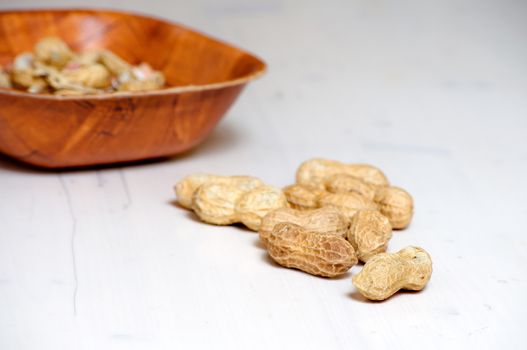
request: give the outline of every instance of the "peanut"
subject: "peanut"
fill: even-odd
[[[9,75],[0,65],[0,88],[11,88],[12,86]]]
[[[243,186],[238,186],[234,183],[221,183],[211,182],[199,186],[192,196],[192,208],[199,218],[205,222],[218,225],[226,225],[241,222],[250,229],[256,231],[258,230],[262,219],[269,211],[287,206],[287,200],[284,195],[280,190],[270,186],[263,185],[247,191]]]
[[[333,207],[337,209],[350,219],[355,215],[355,213],[361,210],[377,210],[376,205],[363,196],[355,192],[350,192],[346,193],[324,193],[319,199],[319,207]]]
[[[29,88],[35,85],[41,86],[46,84],[45,80],[42,76],[38,75],[33,66],[35,60],[33,54],[28,52],[23,52],[15,57],[12,68],[10,74],[10,78],[12,82],[15,87],[24,88]]]
[[[377,186],[386,186],[390,184],[382,171],[375,167],[365,164],[347,164],[332,160],[329,160],[316,158],[303,162],[298,169],[296,175],[296,181],[298,184],[311,185],[323,189],[324,187],[324,179],[331,175],[340,174],[348,174],[356,177],[367,183]]]
[[[174,189],[177,196],[177,200],[180,205],[191,210],[192,204],[192,197],[197,188],[206,183],[230,184],[244,191],[248,191],[265,184],[262,181],[254,177],[246,176],[225,176],[206,174],[194,174],[186,177],[177,183]]]
[[[318,201],[320,196],[324,193],[324,191],[315,187],[307,185],[301,185],[295,184],[285,187],[283,190],[291,207],[295,209],[315,209],[319,207]]]
[[[349,224],[348,219],[337,210],[333,208],[323,208],[306,210],[302,210],[287,208],[281,208],[269,212],[263,219],[259,231],[260,238],[265,245],[272,231],[276,224],[287,222],[301,226],[303,229],[321,234],[335,235],[345,237]]]
[[[285,267],[298,269],[311,274],[327,277],[334,277],[343,274],[358,262],[354,250],[350,243],[340,236],[332,235],[322,235],[316,232],[310,232],[297,225],[289,223],[280,223],[275,226],[268,238],[267,247],[269,255],[279,264]]]
[[[48,37],[42,39],[35,45],[34,50],[36,59],[40,61],[45,64],[53,66],[57,68],[62,68],[74,55],[65,42],[58,38],[54,37]]]
[[[394,254],[382,253],[374,256],[367,262],[362,270],[352,278],[353,283],[359,292],[365,297],[371,300],[385,300],[401,289],[418,291],[423,289],[431,277],[432,269],[432,262],[430,256],[424,249],[417,247],[409,246]]]
[[[413,216],[413,200],[410,194],[401,188],[395,187],[385,187],[378,189],[375,195],[374,200],[382,214],[387,217],[394,229],[402,229],[408,226]]]
[[[49,93],[62,96],[69,96],[124,91],[138,91],[158,89],[165,87],[165,77],[161,71],[157,71],[145,62],[135,65],[131,65],[115,54],[106,50],[92,50],[80,53],[73,52],[64,41],[55,37],[45,37],[35,44],[34,53],[25,52],[16,56],[9,70],[9,75],[3,75],[0,68],[0,87],[13,87],[17,89],[23,89],[31,93]]]
[[[71,70],[63,70],[62,73],[65,78],[72,84],[82,85],[87,87],[96,88],[105,88],[109,86],[111,79],[111,75],[108,69],[104,65],[100,64],[95,64],[87,66],[83,66],[77,69]]]
[[[146,64],[142,64],[132,68],[132,70],[119,75],[117,79],[118,83],[118,91],[142,91],[158,89],[165,85],[165,80],[164,76],[160,71],[156,71]]]
[[[355,249],[359,260],[366,262],[373,256],[386,251],[388,242],[392,236],[392,231],[391,226],[387,218],[377,211],[366,210],[359,211],[352,217],[350,227],[347,233],[347,239]]]
[[[376,205],[365,197],[356,192],[336,193],[331,193],[309,185],[294,184],[284,188],[284,192],[291,207],[299,209],[313,209],[323,207],[332,207],[338,209],[341,213],[350,218],[359,210],[375,210],[377,209]]]
[[[99,56],[98,58],[110,71],[113,75],[118,76],[122,74],[131,70],[133,66],[131,65],[120,57],[112,52],[107,50],[102,50],[98,52]]]
[[[245,193],[237,203],[235,209],[239,214],[239,221],[241,222],[253,231],[258,231],[263,218],[269,212],[279,208],[283,208],[288,206],[287,199],[281,190],[267,185],[264,185],[256,188]]]
[[[75,65],[82,66],[89,66],[95,64],[99,62],[101,58],[101,52],[98,50],[89,50],[91,51],[86,51],[78,54],[73,57],[66,67],[67,68]]]
[[[332,193],[339,193],[354,192],[358,193],[362,195],[370,200],[373,200],[378,187],[367,183],[363,181],[359,178],[351,175],[345,174],[335,174],[330,176],[329,176],[324,179],[324,186],[326,190]]]

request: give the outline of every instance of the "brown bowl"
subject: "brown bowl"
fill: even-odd
[[[265,64],[253,55],[177,24],[140,15],[123,12],[75,9],[70,10],[0,11],[0,64],[4,65],[12,61],[15,55],[23,51],[31,51],[35,43],[44,36],[59,36],[76,51],[97,48],[107,48],[132,63],[146,62],[164,73],[169,87],[161,90],[137,93],[122,93],[73,97],[32,94],[21,91],[0,89],[0,152],[24,162],[47,168],[61,168],[134,161],[178,154],[200,143],[206,137],[235,100],[246,84],[265,72]]]

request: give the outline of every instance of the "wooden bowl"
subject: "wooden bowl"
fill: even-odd
[[[137,93],[122,93],[73,97],[32,94],[17,90],[0,89],[0,152],[26,163],[47,168],[75,167],[133,161],[174,155],[187,150],[201,142],[206,137],[235,100],[247,83],[265,72],[265,64],[253,55],[179,25],[162,20],[124,12],[74,9],[70,10],[0,11],[0,64],[4,65],[12,61],[17,53],[31,51],[35,43],[44,36],[59,36],[76,51],[97,48],[107,48],[131,63],[146,62],[164,73],[169,87],[161,90]]]

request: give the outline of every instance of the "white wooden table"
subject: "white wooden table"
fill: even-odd
[[[169,161],[118,168],[58,173],[34,171],[0,157],[0,350],[47,349],[391,349],[431,348],[516,349],[525,348],[527,316],[527,88],[526,1],[519,1],[319,1],[129,1],[125,4],[107,0],[90,2],[94,5],[144,11],[190,25],[261,55],[271,65],[266,77],[250,86],[209,139],[195,151]],[[259,245],[256,234],[238,227],[213,227],[198,222],[193,215],[173,205],[172,185],[183,176],[197,172],[255,175],[276,186],[291,184],[298,163],[315,155],[350,162],[369,162],[383,168],[393,183],[406,188],[415,196],[416,210],[411,228],[395,233],[388,250],[395,251],[411,243],[426,248],[434,259],[434,272],[428,287],[420,293],[401,293],[382,303],[365,302],[354,290],[350,277],[361,269],[357,265],[343,279],[327,280],[273,265]],[[1,8],[72,4],[82,5],[82,1],[0,1]]]

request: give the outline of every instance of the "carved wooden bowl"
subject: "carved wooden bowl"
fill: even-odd
[[[187,150],[204,140],[235,100],[247,83],[265,72],[265,63],[248,53],[179,25],[140,15],[110,11],[80,10],[0,11],[0,64],[4,65],[12,61],[15,55],[23,51],[31,51],[35,43],[44,36],[59,36],[76,51],[97,48],[107,48],[131,63],[147,62],[154,68],[163,72],[168,85],[165,89],[146,92],[61,97],[52,95],[34,94],[9,89],[0,89],[0,152],[26,163],[49,168],[75,167],[133,161],[174,155]]]

